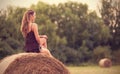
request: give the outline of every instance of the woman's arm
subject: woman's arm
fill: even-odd
[[[32,30],[34,33],[36,39],[40,46],[40,36],[38,32],[38,27],[36,23],[33,23],[32,26]]]
[[[40,38],[43,38],[47,39],[49,38],[45,35],[39,35]]]

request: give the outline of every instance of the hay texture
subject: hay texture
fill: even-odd
[[[0,74],[70,74],[66,67],[58,60],[54,58],[49,57],[49,56],[38,53],[19,53],[21,54],[17,54],[6,58],[1,61],[0,66],[0,72],[1,70]]]
[[[112,61],[110,59],[106,58],[102,59],[99,61],[99,66],[101,67],[108,68],[112,66]]]

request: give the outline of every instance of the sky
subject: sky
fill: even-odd
[[[68,1],[79,2],[85,4],[87,4],[90,11],[91,10],[95,10],[98,14],[98,5],[100,1],[101,0],[0,0],[0,9],[6,9],[7,6],[10,5],[18,6],[23,7],[29,7],[33,4],[37,4],[38,1],[40,1],[50,4],[56,4],[56,5],[60,3],[63,3]]]

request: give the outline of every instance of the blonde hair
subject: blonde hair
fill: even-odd
[[[21,30],[23,36],[26,37],[27,33],[29,32],[29,28],[27,27],[29,27],[30,19],[30,15],[34,15],[32,14],[36,13],[32,10],[27,10],[24,14],[22,19]]]

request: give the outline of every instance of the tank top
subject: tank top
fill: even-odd
[[[28,52],[39,52],[39,45],[36,39],[33,31],[30,31],[27,35],[25,41],[25,51]]]

